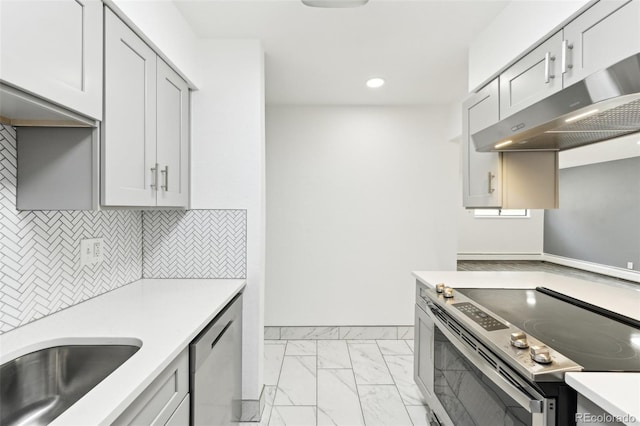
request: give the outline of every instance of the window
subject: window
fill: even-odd
[[[529,218],[529,209],[474,209],[474,217],[488,217],[492,218],[499,217],[508,217]]]

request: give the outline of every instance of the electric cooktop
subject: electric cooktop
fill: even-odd
[[[640,322],[617,314],[602,310],[587,304],[583,307],[574,304],[575,300],[565,296],[563,300],[545,293],[555,293],[544,289],[466,289],[462,288],[456,290],[478,304],[546,344],[583,367],[585,371],[640,371]]]

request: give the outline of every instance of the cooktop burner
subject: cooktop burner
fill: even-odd
[[[531,335],[582,366],[585,371],[640,371],[640,329],[624,323],[616,321],[599,314],[535,290],[509,289],[457,289],[463,294],[476,303],[506,320],[526,333]]]

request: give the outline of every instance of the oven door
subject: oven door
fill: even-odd
[[[455,426],[516,425],[541,426],[555,426],[555,399],[544,397],[507,365],[499,359],[457,323],[451,319],[446,320],[446,313],[442,313],[437,306],[430,303],[429,316],[434,320],[434,395]]]

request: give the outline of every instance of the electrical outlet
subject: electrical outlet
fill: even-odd
[[[627,262],[627,269],[633,269],[633,262]]]
[[[96,239],[93,244],[93,256],[97,263],[101,263],[103,260],[103,239]]]
[[[98,238],[96,239],[85,239],[81,240],[80,251],[81,252],[80,261],[81,267],[87,265],[95,265],[103,262],[103,242],[104,242],[102,238]]]

